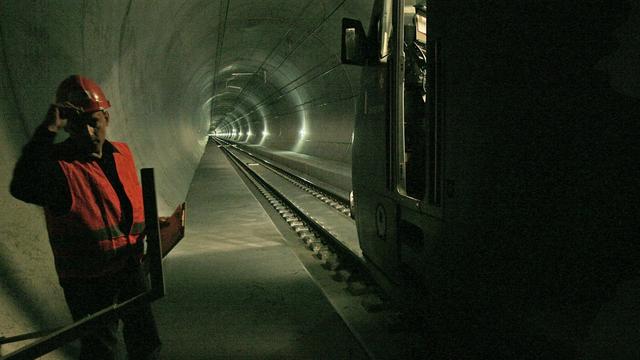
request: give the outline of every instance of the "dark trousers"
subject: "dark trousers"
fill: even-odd
[[[74,321],[76,321],[116,303],[120,303],[141,293],[148,289],[148,284],[140,266],[136,266],[131,269],[125,269],[115,274],[94,279],[65,280],[62,284],[66,301]],[[129,359],[157,359],[160,345],[157,329],[149,304],[145,303],[122,314],[121,319],[123,323],[123,333]],[[116,358],[118,320],[114,320],[90,334],[81,339],[81,348],[80,359],[111,360]]]

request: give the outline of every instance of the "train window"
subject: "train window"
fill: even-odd
[[[427,25],[426,10],[426,8],[424,12],[417,8],[415,20],[416,22],[416,40],[421,43],[424,44],[426,43],[426,33]]]
[[[407,196],[420,200],[424,198],[426,187],[426,149],[427,133],[426,129],[427,75],[426,32],[426,9],[423,3],[418,2],[404,7],[404,55],[403,112],[403,123],[402,140],[404,151],[404,176],[400,176],[405,180],[399,184]]]
[[[384,1],[384,6],[382,16],[378,23],[378,43],[380,44],[379,53],[380,62],[386,63],[391,50],[390,49],[390,45],[392,29],[392,5],[393,1],[389,0]]]

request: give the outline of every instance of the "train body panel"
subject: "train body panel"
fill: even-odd
[[[640,6],[623,3],[592,2],[571,5],[559,0],[543,2],[506,2],[430,1],[427,8],[398,1],[376,1],[366,38],[367,61],[362,63],[362,89],[354,133],[353,184],[359,238],[365,255],[392,278],[410,275],[420,279],[428,291],[432,320],[457,339],[466,339],[464,352],[473,358],[501,351],[516,357],[538,351],[541,358],[573,358],[584,355],[595,335],[594,322],[603,316],[601,307],[616,302],[616,291],[639,272],[637,233],[635,217],[638,213],[637,158],[640,154],[637,142],[640,92],[621,78],[620,74],[636,74],[640,57],[628,57],[640,26]],[[419,41],[420,14],[426,10],[426,42]]]

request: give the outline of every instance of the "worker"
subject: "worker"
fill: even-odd
[[[10,189],[12,195],[18,199],[44,207],[47,229],[53,253],[56,271],[72,318],[77,321],[100,310],[138,295],[149,288],[141,266],[144,244],[144,215],[142,194],[132,154],[126,143],[106,141],[107,130],[110,123],[109,102],[100,88],[93,80],[75,74],[62,81],[57,90],[56,103],[50,106],[44,120],[25,147],[15,167]],[[160,341],[149,303],[122,314],[124,339],[129,359],[154,359],[158,357]],[[117,349],[118,319],[81,338],[80,359],[114,359]],[[59,143],[53,141],[62,128],[69,134],[68,139]]]

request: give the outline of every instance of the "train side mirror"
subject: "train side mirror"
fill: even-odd
[[[361,22],[355,19],[343,18],[342,21],[342,32],[341,55],[341,60],[342,64],[361,65],[365,65],[367,50],[367,45],[366,36]]]

